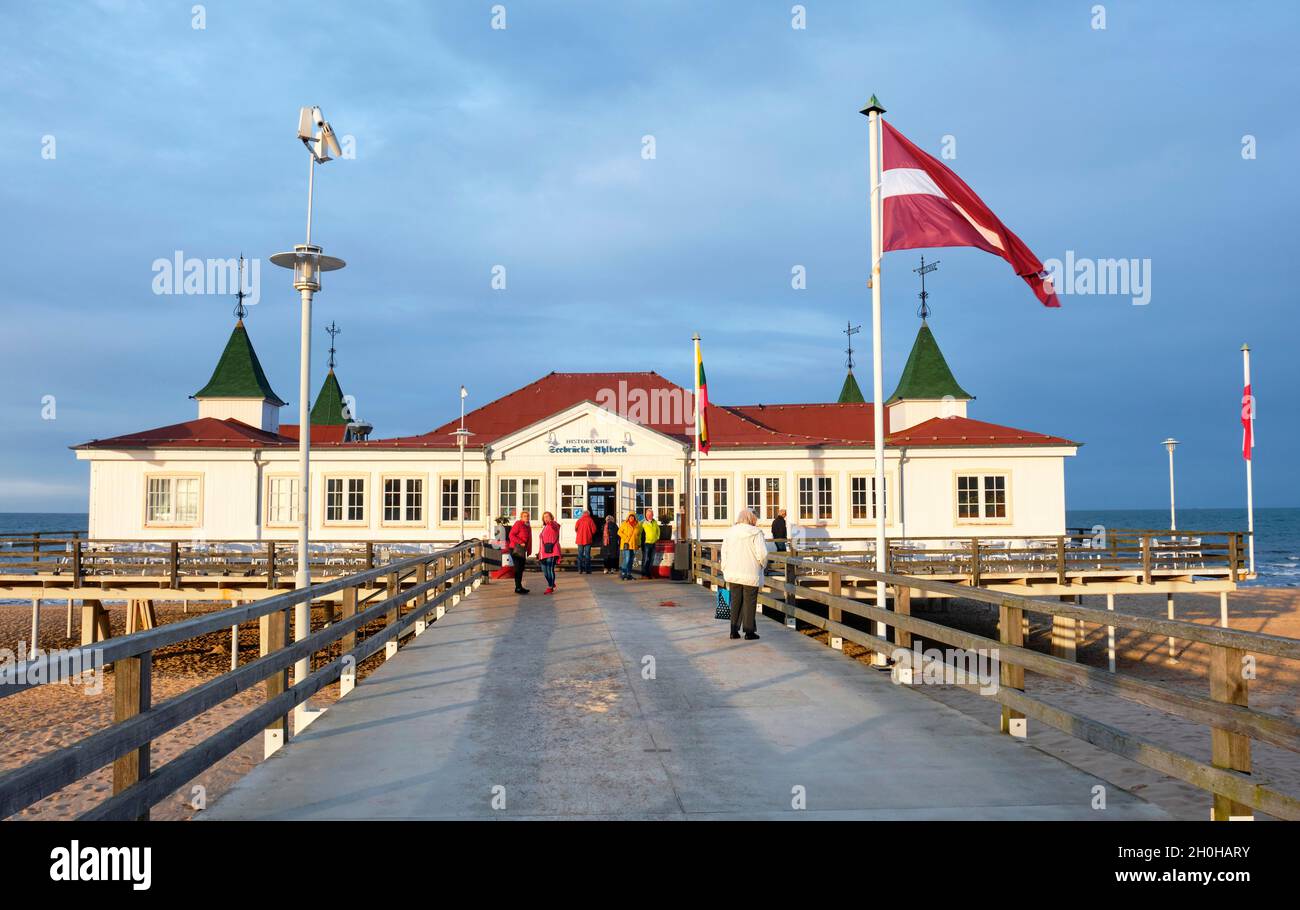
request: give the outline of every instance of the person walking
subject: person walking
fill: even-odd
[[[577,547],[577,565],[579,574],[591,574],[592,570],[591,557],[592,544],[597,532],[597,526],[589,511],[584,511],[577,521],[575,527],[575,539]]]
[[[538,548],[537,557],[547,583],[547,587],[543,594],[549,595],[554,593],[556,582],[556,566],[562,553],[560,541],[560,526],[551,512],[543,512],[542,525],[538,535]]]
[[[646,508],[644,520],[641,524],[642,540],[641,550],[642,554],[642,576],[648,579],[654,577],[653,561],[656,545],[661,535],[660,525],[655,521],[653,510]]]
[[[514,574],[515,594],[529,594],[528,589],[524,588],[522,583],[528,551],[531,547],[531,527],[529,522],[530,514],[527,510],[520,512],[518,519],[511,528],[507,541],[510,550]]]
[[[776,552],[786,552],[787,548],[788,536],[786,518],[787,513],[785,509],[779,509],[776,516],[773,520],[771,526],[771,533],[775,546]]]
[[[630,513],[625,521],[619,528],[620,562],[620,579],[625,580],[633,580],[633,566],[635,555],[640,546],[641,529],[635,513]]]
[[[757,516],[747,508],[739,512],[735,523],[724,535],[720,559],[722,575],[728,586],[731,608],[731,623],[730,638],[737,640],[743,627],[745,640],[757,640],[756,627],[757,594],[762,582],[768,554],[763,533],[757,526]]]
[[[610,514],[605,519],[602,540],[602,557],[604,574],[610,574],[617,570],[619,547],[619,528],[614,515]]]

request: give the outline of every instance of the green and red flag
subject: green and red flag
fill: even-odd
[[[707,384],[700,346],[697,339],[695,347],[697,379],[698,390],[696,400],[697,415],[696,428],[698,449],[702,452],[708,454],[710,447],[710,438],[707,423],[707,409],[708,403]]]

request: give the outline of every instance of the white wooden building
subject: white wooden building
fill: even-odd
[[[496,517],[551,510],[569,533],[578,508],[600,514],[655,508],[658,517],[674,512],[680,534],[685,530],[692,470],[692,393],[655,373],[552,373],[468,414],[465,491],[459,490],[460,460],[454,436],[457,420],[410,438],[370,439],[349,417],[338,380],[330,370],[312,412],[311,536],[315,540],[455,541],[464,507],[467,536],[490,534]],[[236,326],[209,383],[195,395],[199,412],[194,420],[79,445],[75,454],[90,463],[89,534],[100,539],[294,540],[298,490],[297,426],[280,424],[281,401],[270,388],[242,322]],[[928,326],[923,323],[888,409],[884,519],[889,537],[1053,536],[1065,531],[1064,464],[1080,445],[1064,438],[982,422],[967,415],[971,397],[956,383]],[[711,452],[701,457],[702,537],[717,538],[745,504],[767,525],[780,507],[811,537],[872,539],[878,514],[873,488],[872,415],[850,374],[836,403],[708,406]]]

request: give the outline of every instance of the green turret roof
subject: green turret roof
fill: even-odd
[[[858,384],[851,369],[847,374],[838,399],[838,403],[864,403],[865,400]]]
[[[234,328],[209,382],[200,390],[194,394],[193,398],[250,398],[265,399],[275,406],[282,406],[286,403],[277,396],[271,388],[241,319]]]
[[[330,369],[312,408],[310,414],[312,426],[330,426],[345,425],[349,423],[345,410],[345,404],[342,391],[333,369]]]
[[[897,388],[886,403],[904,399],[942,399],[949,397],[956,399],[968,400],[973,397],[958,385],[928,325],[923,321],[902,373]]]

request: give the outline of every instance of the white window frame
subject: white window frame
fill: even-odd
[[[453,475],[439,475],[438,480],[438,523],[447,526],[460,524],[460,512],[464,502],[466,514],[464,520],[466,524],[477,524],[482,522],[483,506],[482,494],[483,488],[483,480],[482,476],[466,475],[465,480],[465,499],[461,496],[459,474]],[[449,483],[453,488],[454,505],[451,509],[451,518],[447,514],[447,494],[446,487]]]
[[[875,491],[875,473],[856,473],[849,476],[849,520],[851,524],[872,525],[876,524],[878,512]],[[895,485],[890,472],[885,472],[884,477],[884,493],[883,498],[884,520],[887,525],[892,522],[890,506],[890,494]],[[858,506],[858,495],[854,488],[854,481],[863,481],[862,497],[864,501],[860,504],[869,512],[866,516],[859,517],[856,513]]]
[[[143,522],[147,527],[198,527],[202,525],[203,507],[203,475],[198,473],[177,472],[149,473],[144,476]],[[193,482],[193,516],[178,515],[176,486],[179,481]],[[155,482],[165,486],[168,505],[167,516],[157,518],[153,517],[151,498],[154,493],[152,486]]]
[[[836,501],[835,488],[837,475],[832,473],[801,474],[796,477],[796,511],[798,523],[822,526],[833,524],[836,520]],[[803,510],[805,481],[809,482],[810,503],[812,511],[812,515],[805,515]],[[824,496],[828,498],[824,516],[822,500]]]
[[[676,476],[657,474],[653,475],[639,475],[634,478],[636,493],[635,512],[644,516],[644,508],[648,506],[654,513],[657,520],[662,521],[666,515],[671,519],[675,518],[677,506]],[[649,488],[643,493],[641,488],[644,483]]]
[[[368,515],[369,474],[328,474],[322,480],[322,510],[323,526],[334,527],[368,527]],[[341,517],[336,519],[330,518],[330,490],[331,482],[338,482],[342,485],[339,489]],[[361,517],[353,517],[354,510],[359,507]]]
[[[300,500],[299,491],[300,477],[295,474],[269,474],[266,478],[265,505],[265,526],[270,527],[294,527],[298,520]],[[278,518],[276,506],[281,495],[288,499],[289,518]],[[288,483],[289,491],[283,494],[274,492],[277,483]]]
[[[730,475],[704,475],[699,477],[701,524],[724,524],[729,522],[730,496]],[[721,497],[719,502],[719,492]]]
[[[781,507],[785,476],[781,474],[747,474],[744,478],[745,505],[762,521],[771,521],[776,518]],[[774,501],[769,501],[771,491],[769,487],[769,481],[775,481],[776,485]],[[758,490],[750,490],[752,481],[758,483]]]
[[[381,475],[379,495],[379,512],[381,526],[392,527],[428,527],[428,478],[426,474],[416,473],[394,473]],[[388,515],[391,495],[396,495],[397,501],[398,518],[389,519]],[[418,518],[410,518],[413,498],[420,514]],[[395,493],[390,493],[389,486],[394,482],[399,486]],[[419,483],[419,491],[412,490],[413,485]]]
[[[1011,474],[1010,470],[982,469],[977,471],[965,470],[953,471],[953,513],[955,523],[963,525],[1005,525],[1013,523],[1012,510],[1012,495]],[[961,516],[961,500],[962,496],[961,481],[967,478],[975,478],[975,503],[978,516]],[[1002,515],[988,514],[995,505],[995,499],[990,497],[989,482],[994,480],[1001,480],[1001,497]]]

